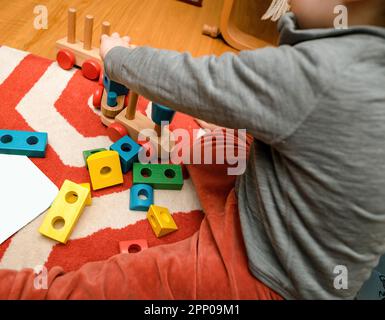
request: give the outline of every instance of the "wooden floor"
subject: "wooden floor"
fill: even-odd
[[[219,25],[221,9],[223,4],[223,0],[204,0],[204,6],[200,8],[175,0],[102,0],[98,1],[80,0],[61,1],[55,0],[0,0],[0,44],[28,51],[38,55],[53,59],[55,55],[54,45],[56,40],[65,36],[67,28],[67,10],[70,6],[78,9],[77,36],[81,40],[83,36],[83,19],[86,14],[91,14],[95,16],[93,45],[98,46],[102,21],[106,20],[110,22],[113,31],[129,35],[132,39],[132,43],[140,45],[147,45],[160,48],[191,52],[195,56],[210,54],[219,55],[227,51],[236,52],[221,40],[210,38],[201,34],[203,24]],[[39,4],[46,5],[48,9],[48,30],[34,30],[33,23],[35,16],[33,12],[34,7]]]

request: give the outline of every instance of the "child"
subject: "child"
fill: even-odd
[[[149,99],[210,122],[230,128],[245,128],[254,137],[246,172],[237,178],[235,190],[224,197],[224,203],[205,209],[206,215],[197,234],[179,243],[149,249],[138,255],[118,255],[105,262],[90,263],[75,272],[63,274],[60,268],[50,269],[49,290],[34,290],[32,271],[0,271],[0,297],[22,298],[186,298],[313,299],[354,298],[385,249],[385,0],[291,0],[292,13],[285,15],[279,22],[281,37],[279,47],[242,52],[238,55],[225,54],[218,58],[212,56],[193,59],[190,55],[144,47],[128,48],[128,38],[104,37],[101,46],[101,54],[105,60],[105,70],[110,77]],[[348,29],[333,30],[334,8],[340,4],[347,6],[350,24]],[[224,188],[231,190],[232,181],[224,179]],[[246,249],[249,271],[246,266]]]

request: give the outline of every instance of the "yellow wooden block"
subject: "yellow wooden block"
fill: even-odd
[[[90,183],[81,183],[80,185],[83,187],[87,188],[90,192],[87,198],[86,205],[88,206],[92,205],[92,201],[91,190]]]
[[[102,151],[92,155],[87,158],[87,162],[93,190],[96,190],[112,186],[123,183],[123,176],[120,162],[119,153],[115,151]]]
[[[68,180],[65,180],[58,194],[47,213],[42,224],[39,229],[40,233],[50,238],[62,243],[66,243],[86,204],[90,191],[89,189]]]
[[[151,205],[148,210],[147,217],[153,230],[157,237],[161,237],[172,232],[176,231],[178,228],[173,219],[168,209],[167,208]]]

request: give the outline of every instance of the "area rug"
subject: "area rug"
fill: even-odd
[[[107,147],[112,144],[106,133],[106,129],[100,122],[99,111],[92,107],[92,94],[98,84],[84,78],[78,69],[67,71],[61,69],[55,61],[39,57],[26,52],[3,46],[0,49],[0,128],[6,129],[40,131],[47,132],[49,144],[45,158],[32,160],[59,188],[66,178],[77,183],[89,182],[89,176],[82,155],[82,151],[102,147]],[[31,268],[42,265],[47,267],[60,266],[67,271],[75,270],[86,262],[103,260],[119,253],[119,241],[138,239],[147,239],[149,247],[175,242],[190,236],[198,229],[203,217],[202,206],[191,178],[185,179],[183,189],[179,191],[155,190],[155,204],[169,208],[180,230],[162,238],[156,238],[146,218],[146,212],[129,211],[129,191],[132,181],[131,173],[124,175],[124,184],[119,186],[92,192],[93,204],[85,210],[66,245],[60,244],[42,236],[37,231],[44,217],[44,213],[10,238],[0,246],[0,268],[14,269]],[[177,113],[171,127],[193,129],[198,125],[187,115]],[[140,97],[138,109],[145,114],[149,115],[151,104],[146,99]],[[201,173],[195,169],[193,174],[198,182]],[[23,201],[22,193],[19,201]]]

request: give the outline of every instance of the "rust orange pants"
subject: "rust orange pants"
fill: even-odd
[[[0,299],[7,299],[280,299],[282,298],[250,274],[248,269],[246,253],[241,232],[236,196],[234,190],[235,177],[226,175],[226,165],[190,165],[189,171],[203,205],[205,216],[198,231],[192,237],[176,243],[153,247],[136,254],[120,254],[112,257],[106,261],[94,262],[86,264],[76,271],[66,273],[59,267],[55,267],[48,271],[48,289],[35,289],[34,285],[35,275],[32,270],[13,271],[9,270],[0,270]]]

